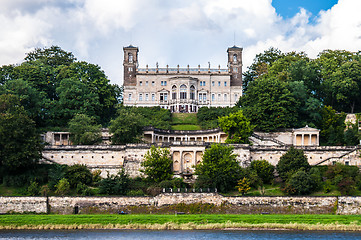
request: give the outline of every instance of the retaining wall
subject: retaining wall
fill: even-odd
[[[187,206],[195,205],[200,209],[206,209],[208,213],[216,212],[244,214],[260,213],[281,214],[339,214],[343,215],[352,214],[361,214],[361,197],[227,197],[214,193],[164,193],[154,197],[47,197],[0,197],[0,214],[4,214],[13,212],[22,213],[28,212],[41,213],[56,213],[60,214],[87,213],[118,213],[122,211],[126,211],[132,213],[172,213],[180,209],[185,209],[186,213],[191,207],[187,208]]]

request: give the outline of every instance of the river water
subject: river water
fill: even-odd
[[[316,239],[334,240],[347,239],[361,239],[361,232],[340,232],[318,231],[292,231],[260,230],[201,230],[191,231],[181,230],[183,231],[175,230],[154,231],[150,230],[14,230],[8,231],[0,230],[0,239],[20,240],[25,239],[38,239],[42,240],[63,239],[77,240],[90,239],[121,239],[144,240],[201,240],[206,239],[229,240],[237,239],[248,240],[259,239],[266,240]]]

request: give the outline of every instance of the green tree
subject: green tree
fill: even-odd
[[[243,86],[244,92],[246,92],[250,83],[262,76],[268,73],[269,67],[278,59],[285,55],[278,49],[272,47],[267,50],[266,49],[263,53],[257,54],[251,65],[247,71],[242,74],[244,75],[243,82]]]
[[[135,114],[125,109],[120,109],[118,113],[118,117],[110,122],[109,130],[112,135],[111,142],[112,140],[112,144],[120,144],[133,143],[139,141],[141,136],[144,123],[143,123],[139,114]]]
[[[152,182],[160,183],[161,182],[165,180],[169,180],[171,179],[173,175],[172,166],[172,160],[170,156],[170,152],[168,148],[162,148],[158,147],[158,148],[153,145],[144,156],[144,162],[140,165],[144,168],[140,171],[147,175],[147,179],[148,179]]]
[[[344,113],[336,113],[336,109],[335,111],[331,106],[325,106],[321,109],[321,113],[322,119],[318,126],[320,129],[320,144],[323,145],[343,145],[344,143],[344,132],[346,127],[345,122],[346,114]]]
[[[93,176],[89,169],[88,169],[86,165],[80,164],[75,164],[70,166],[66,169],[65,176],[67,180],[68,180],[71,188],[74,188],[78,185],[76,184],[82,183],[88,185],[90,185],[92,182]]]
[[[360,91],[361,87],[361,63],[355,60],[348,62],[344,63],[332,74],[330,79],[331,83],[331,87],[333,98],[337,104],[335,109],[339,109],[343,110],[346,109],[353,114],[357,103],[361,103],[361,95]],[[361,110],[359,107],[358,110]]]
[[[299,170],[293,174],[288,180],[284,189],[284,191],[290,195],[303,195],[311,193],[314,189],[315,187],[315,183],[311,177],[310,174],[303,170]]]
[[[27,189],[28,195],[33,196],[38,196],[40,193],[40,189],[39,184],[35,181],[31,181],[30,184]]]
[[[274,171],[275,167],[267,161],[265,160],[255,160],[253,161],[252,161],[250,166],[252,170],[254,170],[265,185],[269,183],[273,180],[274,176]]]
[[[76,116],[69,121],[69,130],[71,134],[70,137],[71,142],[76,145],[90,145],[99,143],[102,141],[101,134],[101,125],[95,125],[94,122],[95,122],[94,118],[88,116],[84,114],[77,114]]]
[[[44,119],[46,115],[44,110],[46,110],[47,101],[46,100],[46,96],[44,92],[40,92],[29,84],[28,82],[21,79],[13,79],[15,80],[10,80],[6,82],[3,86],[0,86],[0,94],[12,94],[18,96],[21,104],[27,112],[28,116],[36,122],[38,127],[44,125]]]
[[[26,54],[25,60],[30,63],[31,63],[35,61],[40,61],[45,64],[54,67],[61,65],[69,65],[75,61],[77,60],[71,52],[67,52],[63,50],[58,46],[50,46],[52,47],[48,47],[41,49],[42,48],[37,48],[33,51],[30,52]]]
[[[92,117],[96,117],[99,121],[99,117],[96,112],[99,110],[100,106],[99,100],[96,94],[95,94],[83,83],[77,80],[71,79],[65,79],[61,81],[59,87],[55,90],[59,96],[59,101],[56,102],[55,108],[53,108],[53,115],[55,119],[57,126],[66,126],[69,120],[77,114],[85,114]]]
[[[212,186],[218,189],[222,192],[228,191],[232,189],[236,186],[237,182],[240,178],[242,173],[242,169],[236,159],[236,156],[233,152],[233,147],[225,145],[217,144],[212,144],[210,148],[206,149],[204,153],[202,158],[202,162],[196,166],[195,174],[198,175],[198,179],[207,179],[212,182]]]
[[[250,143],[249,138],[252,135],[254,126],[252,126],[250,122],[243,114],[242,110],[237,111],[239,112],[233,113],[232,113],[228,116],[220,117],[218,121],[219,121],[220,128],[227,134],[228,134],[226,141],[226,143],[241,143],[248,144]]]
[[[0,165],[11,171],[27,168],[36,164],[41,157],[41,152],[43,148],[40,137],[36,130],[34,121],[29,118],[26,113],[17,96],[9,94],[0,95]]]
[[[59,79],[70,79],[77,80],[82,83],[96,95],[99,101],[100,106],[96,114],[100,116],[103,123],[107,123],[115,112],[115,106],[118,102],[117,96],[120,90],[117,85],[111,85],[109,80],[102,69],[97,65],[89,63],[83,61],[81,62],[76,62],[72,63],[68,66],[62,68],[57,77]]]
[[[66,178],[62,178],[55,186],[56,189],[55,193],[59,195],[63,196],[69,193],[70,191],[70,185],[67,179]]]
[[[293,97],[291,92],[287,89],[287,84],[275,78],[262,77],[252,82],[241,99],[241,104],[244,115],[255,125],[257,130],[269,132],[281,128],[292,127],[297,120],[297,110],[295,98]]]
[[[282,179],[285,181],[291,176],[299,170],[301,169],[307,172],[309,171],[311,167],[310,166],[306,157],[302,149],[296,149],[292,146],[286,153],[281,156],[279,161],[276,167],[277,171]]]
[[[347,129],[344,133],[345,144],[348,146],[354,146],[359,144],[360,137],[359,128],[358,130],[358,125],[357,123],[355,124],[350,124]]]
[[[127,191],[128,191],[130,186],[129,187],[130,180],[123,167],[121,171],[120,171],[115,175],[110,175],[108,171],[108,177],[103,179],[99,182],[99,193],[101,194],[114,195],[126,195]]]
[[[248,179],[244,177],[245,178],[240,179],[237,184],[237,188],[240,194],[241,193],[243,197],[245,194],[246,193],[251,189],[250,184],[250,183],[249,179]]]

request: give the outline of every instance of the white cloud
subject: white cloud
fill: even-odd
[[[276,13],[269,0],[130,0],[66,0],[62,1],[50,0],[27,0],[2,0],[0,12],[0,65],[20,62],[25,53],[36,47],[48,46],[54,44],[61,46],[65,50],[73,52],[78,59],[98,64],[102,67],[113,82],[120,84],[122,64],[122,47],[130,44],[137,45],[140,49],[140,66],[153,65],[158,61],[161,66],[167,64],[171,66],[201,65],[206,66],[209,60],[213,66],[226,66],[226,48],[234,44],[244,47],[244,65],[249,65],[257,53],[262,52],[272,46],[285,51],[305,51],[313,58],[323,49],[343,49],[355,51],[361,49],[361,18],[358,12],[361,7],[361,0],[341,0],[330,10],[321,12],[313,22],[309,22],[311,15],[303,8],[292,19],[284,19]]]

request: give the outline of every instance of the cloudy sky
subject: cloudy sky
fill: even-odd
[[[272,46],[284,51],[305,51],[312,59],[323,49],[343,49],[351,51],[361,50],[361,0],[355,0],[60,0],[0,0],[0,65],[21,63],[26,53],[37,47],[57,45],[67,51],[71,51],[78,59],[100,65],[110,79],[112,83],[122,84],[122,71],[123,47],[131,44],[139,47],[140,68],[147,64],[153,68],[158,61],[161,68],[167,64],[172,68],[178,64],[183,67],[189,64],[193,68],[199,64],[205,68],[210,61],[212,67],[226,67],[226,47],[236,45],[244,48],[244,66],[250,65],[256,54],[262,52]]]

